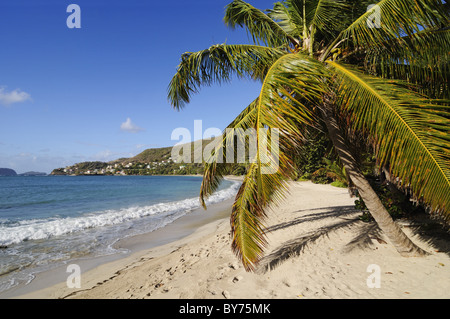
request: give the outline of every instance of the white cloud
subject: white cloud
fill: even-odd
[[[120,129],[123,131],[133,133],[137,133],[145,130],[142,128],[141,128],[133,123],[130,118],[126,118],[128,119],[123,123],[121,124]]]
[[[6,91],[5,87],[0,87],[0,104],[7,106],[11,105],[15,103],[19,103],[24,102],[28,100],[31,100],[31,96],[27,93],[20,90],[21,89],[16,89],[12,91],[8,92]]]

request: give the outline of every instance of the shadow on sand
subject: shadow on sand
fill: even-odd
[[[312,213],[296,218],[289,222],[282,223],[268,227],[266,231],[268,233],[277,231],[301,224],[328,218],[334,218],[337,222],[318,228],[310,232],[288,241],[276,248],[269,254],[262,258],[256,270],[256,273],[263,274],[275,268],[289,259],[300,255],[304,248],[313,243],[321,237],[328,236],[331,232],[346,228],[350,228],[357,234],[352,240],[347,243],[344,252],[349,252],[356,248],[363,249],[368,248],[374,239],[380,242],[385,243],[381,238],[382,232],[374,221],[370,222],[363,222],[360,218],[361,212],[357,210],[352,206],[338,206],[331,208],[318,208],[310,210],[306,210]],[[445,253],[450,256],[450,234],[448,228],[437,221],[430,219],[428,215],[412,220],[408,220],[402,227],[409,227],[416,236],[431,246],[436,251]],[[300,213],[306,211],[304,210],[299,210],[292,213]],[[321,212],[314,213],[315,209]]]

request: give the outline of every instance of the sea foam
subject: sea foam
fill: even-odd
[[[7,246],[25,241],[46,239],[58,236],[80,232],[87,229],[96,228],[121,224],[125,222],[149,216],[159,216],[168,220],[160,224],[163,226],[177,218],[192,210],[200,207],[199,198],[190,198],[183,200],[140,207],[132,207],[114,210],[107,210],[98,212],[94,212],[78,217],[43,219],[24,220],[13,224],[3,223],[0,227],[0,245]],[[211,204],[217,203],[235,196],[241,183],[235,182],[229,188],[216,192],[209,197],[206,203]]]

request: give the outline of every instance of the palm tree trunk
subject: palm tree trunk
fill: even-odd
[[[325,103],[324,107],[322,110],[323,119],[327,127],[329,136],[335,147],[348,175],[358,191],[366,206],[382,231],[383,231],[394,246],[401,255],[406,257],[421,256],[429,254],[423,250],[412,242],[395,222],[387,211],[376,193],[359,169],[356,161],[348,148],[344,137],[340,129],[329,104]]]

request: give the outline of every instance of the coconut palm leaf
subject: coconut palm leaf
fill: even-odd
[[[228,171],[230,164],[226,163],[227,148],[228,147],[233,147],[234,154],[235,152],[236,154],[238,142],[235,140],[235,136],[239,137],[236,133],[237,130],[247,130],[255,126],[256,112],[256,108],[258,104],[258,97],[244,109],[233,122],[227,126],[215,147],[204,161],[204,171],[202,183],[200,191],[200,201],[204,209],[206,209],[206,199],[217,190],[224,176]],[[230,141],[237,142],[229,146]]]
[[[310,125],[314,120],[314,115],[308,104],[320,98],[325,89],[321,79],[325,76],[319,63],[309,59],[304,54],[287,54],[276,61],[269,70],[263,83],[260,95],[228,126],[229,130],[225,131],[219,144],[223,147],[220,151],[216,150],[211,156],[212,162],[207,163],[201,190],[201,200],[204,205],[204,199],[216,190],[223,175],[225,163],[219,163],[219,156],[223,156],[225,147],[231,147],[227,143],[230,137],[236,136],[238,140],[245,141],[246,137],[241,129],[255,128],[256,151],[253,158],[249,158],[249,167],[248,172],[238,193],[233,207],[231,220],[233,239],[232,247],[237,256],[242,259],[244,266],[247,270],[253,269],[262,254],[265,245],[263,221],[265,217],[265,210],[269,203],[279,203],[287,189],[285,183],[293,174],[293,149],[302,143],[302,134],[297,123],[306,123]],[[272,146],[273,139],[277,139],[279,149],[275,150]],[[282,128],[277,136],[270,130]]]
[[[346,14],[348,9],[349,9],[349,5],[343,1],[335,0],[316,0],[318,1],[307,2],[312,4],[312,9],[307,17],[310,21],[309,25],[320,30],[332,33],[339,29],[341,25],[342,16]]]
[[[410,37],[403,37],[401,43],[396,40],[387,42],[381,46],[370,48],[365,57],[365,68],[373,74],[392,79],[401,79],[418,85],[417,89],[428,96],[434,98],[450,98],[450,90],[448,84],[450,70],[449,66],[450,38],[450,30],[431,30],[427,29],[419,32]]]
[[[288,33],[278,24],[262,11],[241,0],[235,0],[228,5],[227,4],[224,20],[227,26],[234,29],[236,26],[245,27],[248,33],[252,38],[254,43],[258,44],[262,43],[272,47],[285,46],[291,44],[295,46],[298,46],[298,41]]]
[[[241,259],[246,270],[254,270],[257,262],[263,255],[263,250],[267,243],[264,230],[265,228],[263,221],[266,216],[264,211],[265,207],[260,201],[257,190],[257,166],[253,163],[249,169],[239,190],[232,208],[232,212],[230,221],[232,234],[232,249],[239,259]]]
[[[297,10],[293,10],[291,6],[286,5],[285,2],[278,2],[274,4],[273,9],[268,9],[267,14],[270,18],[277,22],[278,25],[288,34],[294,38],[301,39],[303,34],[303,19],[301,14]]]
[[[424,28],[428,28],[441,27],[441,23],[448,23],[448,12],[445,12],[441,0],[381,0],[373,7],[357,19],[343,31],[342,38],[351,38],[356,48],[360,46],[366,48],[380,45],[384,43],[388,40],[399,39],[406,35],[410,37]],[[380,19],[380,25],[376,26],[369,26],[368,22],[378,11]]]
[[[260,95],[254,107],[255,112],[256,154],[252,160],[247,174],[237,196],[232,212],[232,230],[233,238],[232,247],[237,256],[242,260],[244,267],[248,270],[253,270],[263,251],[265,243],[263,221],[265,217],[264,211],[270,203],[275,204],[281,201],[286,190],[286,181],[293,177],[294,170],[292,154],[294,149],[300,145],[303,139],[302,133],[296,123],[303,123],[309,126],[315,119],[309,104],[318,100],[325,89],[322,80],[325,75],[319,63],[309,59],[304,54],[287,54],[273,64],[267,74],[262,86]],[[271,149],[270,155],[266,143],[270,144],[275,137],[273,130],[279,128],[278,150]],[[269,128],[267,137],[262,134],[265,128]]]
[[[449,107],[430,102],[395,82],[368,76],[350,66],[328,61],[333,71],[338,76],[339,84],[337,89],[339,93],[337,105],[341,106],[341,111],[348,115],[353,129],[362,131],[370,135],[374,141],[379,165],[388,167],[392,175],[398,178],[400,186],[411,191],[418,199],[428,205],[432,212],[436,212],[448,218],[450,214],[450,143],[448,138],[450,131],[450,116]]]
[[[180,110],[184,105],[190,101],[190,97],[193,93],[197,93],[202,85],[208,86],[214,83],[219,84],[230,81],[233,75],[240,77],[245,76],[255,79],[263,80],[269,66],[280,57],[286,53],[282,50],[255,45],[215,45],[205,50],[183,54],[181,61],[169,85],[168,92],[168,98],[173,107]]]

